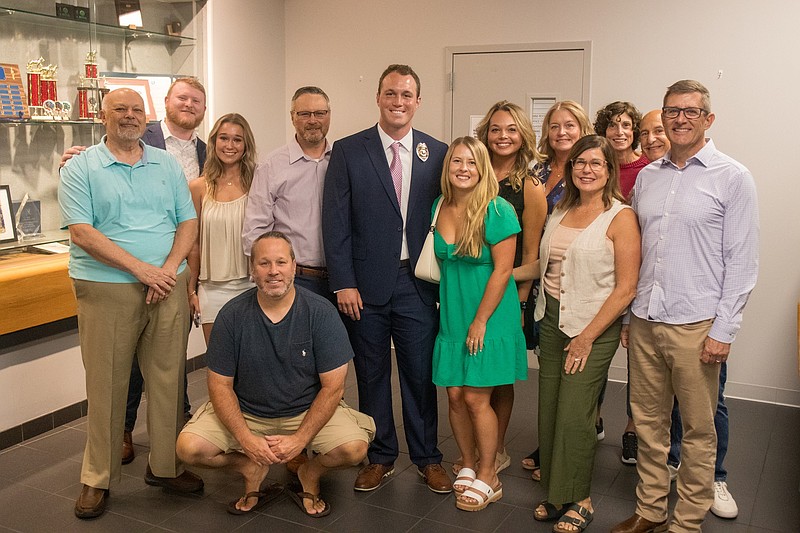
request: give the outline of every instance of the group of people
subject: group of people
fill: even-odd
[[[523,108],[504,100],[492,106],[472,137],[457,138],[448,146],[411,126],[421,102],[419,77],[408,65],[390,65],[379,78],[376,99],[380,118],[375,126],[330,144],[327,138],[332,113],[328,96],[319,87],[302,87],[292,96],[290,114],[296,135],[259,164],[252,131],[243,116],[231,112],[216,121],[206,146],[194,133],[205,112],[205,92],[195,79],[177,79],[166,96],[166,120],[148,128],[140,96],[126,88],[110,92],[102,103],[106,136],[94,147],[67,150],[59,190],[63,221],[71,236],[70,272],[78,301],[79,332],[87,380],[89,430],[75,514],[83,519],[102,515],[122,461],[134,459],[124,393],[139,397],[130,368],[140,368],[147,390],[151,447],[145,482],[183,492],[202,491],[203,481],[182,465],[232,469],[244,477],[244,495],[227,506],[231,514],[247,514],[286,492],[309,517],[327,516],[331,506],[321,497],[320,478],[327,470],[362,464],[353,486],[356,491],[376,490],[393,472],[399,449],[392,404],[392,351],[399,374],[403,424],[409,456],[430,491],[456,494],[456,508],[477,512],[503,497],[499,473],[512,463],[504,444],[514,402],[514,382],[527,378],[527,350],[539,346],[539,449],[523,460],[548,495],[534,510],[534,520],[555,520],[554,532],[582,531],[592,521],[591,474],[602,423],[599,412],[610,363],[621,341],[629,354],[629,421],[623,440],[623,462],[638,465],[637,511],[614,532],[697,531],[717,492],[729,498],[721,465],[728,442],[723,394],[725,363],[757,274],[758,224],[754,180],[746,168],[718,151],[705,133],[714,121],[708,91],[698,82],[683,79],[668,88],[662,109],[641,115],[630,102],[614,102],[599,111],[594,126],[576,101],[557,102],[546,114],[539,143]],[[209,402],[184,421],[186,340],[192,319],[202,325],[207,348]],[[449,421],[461,456],[453,461],[454,483],[440,463],[436,385],[447,388]],[[438,286],[413,275],[430,228],[442,278]],[[297,486],[264,485],[271,465],[283,463],[298,476]],[[360,405],[354,410],[342,400],[348,362],[353,359]],[[672,473],[677,473],[678,503],[668,525],[667,497]],[[680,416],[671,434],[677,450],[668,450],[670,419]]]

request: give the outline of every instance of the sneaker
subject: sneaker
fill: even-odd
[[[622,437],[622,453],[621,460],[624,464],[633,465],[637,464],[638,439],[636,433],[632,432],[625,432]]]
[[[734,499],[728,490],[726,481],[717,481],[713,484],[715,493],[714,502],[710,509],[713,514],[721,518],[733,519],[738,516],[738,507]]]
[[[597,440],[598,441],[604,440],[605,436],[603,422],[603,418],[599,418],[599,423],[596,424]]]
[[[669,471],[670,477],[670,482],[675,482],[678,476],[678,472],[680,465],[680,464],[676,466],[668,463],[667,466]]]

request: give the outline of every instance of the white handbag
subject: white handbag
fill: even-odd
[[[442,198],[436,208],[430,228],[423,245],[422,250],[416,264],[415,271],[415,276],[422,280],[437,284],[440,282],[441,275],[439,261],[434,252],[434,233],[439,212],[444,199]]]

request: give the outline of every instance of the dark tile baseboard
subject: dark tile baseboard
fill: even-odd
[[[42,434],[87,415],[88,401],[84,400],[53,412],[0,432],[0,451]],[[204,353],[186,361],[186,366],[187,373],[206,367],[206,358]]]

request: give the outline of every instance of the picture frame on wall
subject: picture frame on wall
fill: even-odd
[[[154,112],[158,121],[162,120],[166,117],[165,101],[168,91],[176,76],[163,74],[139,73],[124,73],[109,71],[99,73],[101,78],[130,79],[146,80],[149,85],[149,90]],[[148,120],[151,121],[150,116],[148,113]],[[118,85],[123,82],[117,82]]]
[[[148,121],[153,122],[157,120],[157,117],[150,89],[150,85],[147,79],[132,78],[126,77],[109,77],[104,79],[104,87],[110,90],[121,88],[128,88],[138,93],[143,99],[145,106],[145,113]]]
[[[16,228],[13,213],[10,187],[7,185],[0,185],[0,244],[5,243],[14,242],[18,240]]]

